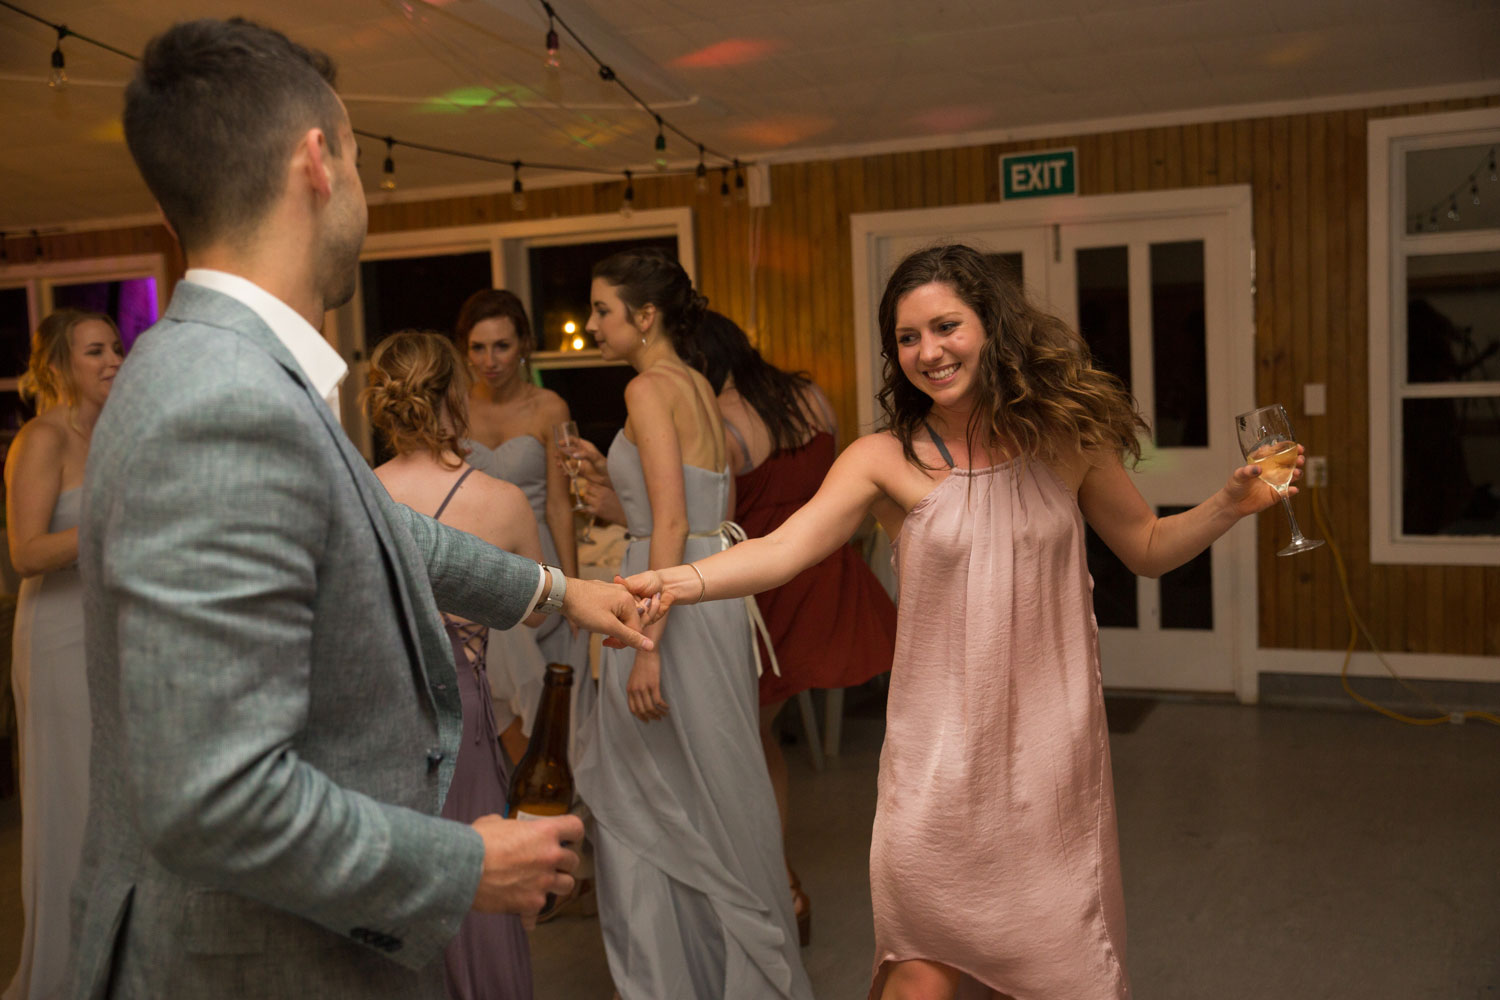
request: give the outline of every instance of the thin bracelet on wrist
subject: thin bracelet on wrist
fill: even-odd
[[[700,593],[697,599],[694,603],[702,603],[706,595],[706,581],[700,569],[694,564],[690,563],[687,567],[693,570],[700,580]]]

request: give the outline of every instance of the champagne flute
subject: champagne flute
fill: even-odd
[[[570,490],[574,500],[572,510],[576,513],[588,513],[584,528],[578,540],[585,543],[592,542],[591,529],[594,518],[588,511],[579,489],[579,474],[581,470],[581,461],[572,454],[571,450],[580,440],[576,422],[571,420],[553,426],[554,444],[563,456],[565,470],[570,480]]]
[[[1237,436],[1246,460],[1261,467],[1260,477],[1277,492],[1291,524],[1292,542],[1278,552],[1277,556],[1288,556],[1320,547],[1325,543],[1320,539],[1309,539],[1303,536],[1290,504],[1288,491],[1293,478],[1298,456],[1298,447],[1286,410],[1279,403],[1249,411],[1236,417]]]

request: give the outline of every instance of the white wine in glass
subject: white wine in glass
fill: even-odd
[[[1239,444],[1246,460],[1261,467],[1260,477],[1277,492],[1291,524],[1292,542],[1278,552],[1278,556],[1288,556],[1314,549],[1324,544],[1322,539],[1309,539],[1303,536],[1290,504],[1288,489],[1294,477],[1298,455],[1298,448],[1288,416],[1283,406],[1274,404],[1236,416],[1236,426]]]
[[[571,420],[553,426],[554,445],[564,455],[564,468],[570,480],[570,490],[574,500],[572,509],[575,513],[587,513],[587,519],[578,541],[586,543],[593,542],[591,530],[594,519],[590,513],[579,489],[578,475],[581,470],[581,461],[562,449],[569,448],[580,440],[576,422]]]

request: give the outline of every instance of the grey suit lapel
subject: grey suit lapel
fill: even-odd
[[[363,457],[355,449],[324,399],[318,394],[290,352],[258,314],[234,298],[184,280],[177,285],[164,318],[183,322],[206,323],[224,328],[248,340],[276,360],[303,391],[314,411],[318,414],[344,462],[377,537],[398,604],[401,631],[411,660],[422,672],[422,686],[436,714],[426,665],[429,661],[442,663],[450,653],[445,643],[440,651],[435,637],[432,649],[423,656],[423,635],[418,624],[427,614],[418,615],[410,587],[414,580],[427,581],[426,566],[413,566],[403,558],[403,550],[393,537],[379,498],[374,491],[380,488]]]

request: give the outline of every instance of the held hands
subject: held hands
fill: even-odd
[[[1222,491],[1232,510],[1239,516],[1254,514],[1274,506],[1281,498],[1274,487],[1259,478],[1263,468],[1258,464],[1249,464],[1235,470]],[[1299,443],[1296,463],[1292,476],[1293,483],[1303,475],[1302,467],[1305,463],[1304,448]],[[1297,487],[1288,485],[1287,496],[1296,495],[1299,491]]]
[[[539,913],[549,892],[562,898],[571,892],[574,884],[572,873],[579,864],[578,854],[562,844],[580,842],[584,832],[581,820],[571,815],[524,821],[504,819],[497,815],[485,815],[470,824],[483,839],[485,852],[481,877],[472,908],[480,912],[509,912],[525,916]]]
[[[615,583],[622,585],[640,602],[638,609],[642,619],[642,627],[648,627],[663,618],[674,599],[667,591],[660,571],[649,570],[627,578],[615,577]]]
[[[569,622],[581,628],[605,635],[604,644],[616,648],[632,647],[638,650],[654,649],[653,641],[639,630],[657,618],[643,623],[641,610],[629,591],[619,584],[587,579],[569,578],[561,612]]]
[[[634,663],[627,681],[627,701],[632,714],[644,722],[656,721],[665,717],[669,708],[662,698],[659,652],[637,652]]]

